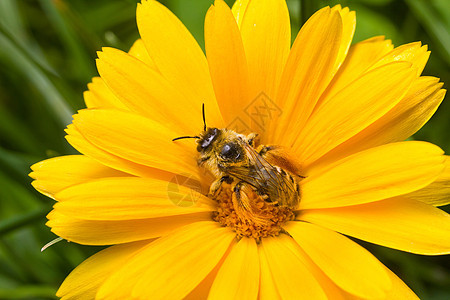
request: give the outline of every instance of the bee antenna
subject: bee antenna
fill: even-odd
[[[205,105],[206,104],[202,103],[202,113],[204,126],[204,130],[205,132],[207,127],[206,125],[205,110]]]
[[[201,137],[197,136],[180,136],[182,137],[178,137],[171,140],[174,141],[182,139],[194,138],[198,139]]]

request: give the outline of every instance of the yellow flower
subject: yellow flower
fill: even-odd
[[[291,48],[289,16],[285,1],[237,1],[231,11],[222,0],[217,0],[206,15],[205,28],[206,56],[180,21],[158,2],[149,0],[137,6],[137,22],[141,37],[127,53],[106,47],[99,55],[97,65],[100,77],[94,78],[84,95],[87,109],[79,111],[67,129],[67,140],[82,154],[49,159],[32,166],[33,187],[57,201],[47,223],[54,233],[69,241],[90,245],[113,245],[86,260],[67,277],[56,295],[67,299],[179,299],[183,298],[240,299],[418,299],[406,285],[367,251],[343,235],[413,253],[434,255],[450,253],[450,217],[434,206],[449,204],[450,161],[437,146],[424,142],[404,141],[422,127],[437,109],[445,94],[439,79],[420,75],[429,56],[426,46],[414,42],[394,49],[389,40],[377,37],[350,46],[355,26],[355,13],[339,6],[322,8],[303,26]],[[299,166],[300,203],[295,207],[265,203],[251,188],[244,193],[251,203],[268,207],[272,215],[271,225],[262,225],[252,218],[241,218],[226,182],[216,197],[206,197],[211,180],[203,168],[199,168],[195,139],[172,141],[174,137],[203,134],[202,102],[206,109],[206,123],[213,128],[228,128],[242,134],[259,133],[261,145],[280,145],[289,155],[288,162]]]

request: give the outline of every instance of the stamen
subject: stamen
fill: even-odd
[[[58,237],[44,245],[41,249],[41,253],[42,252],[51,246],[65,239],[62,239],[64,238]]]

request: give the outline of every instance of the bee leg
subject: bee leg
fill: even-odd
[[[241,191],[242,187],[244,184],[244,182],[242,181],[240,181],[235,184],[234,185],[232,188],[233,192],[235,195],[237,201],[240,202],[241,200]]]
[[[283,228],[281,228],[280,232],[281,234],[285,234],[289,236],[290,237],[292,237],[290,233],[288,232]]]
[[[248,187],[244,181],[239,181],[232,187],[233,195],[233,201],[236,211],[246,212],[243,214],[247,215],[251,210],[249,200],[246,194],[242,191]]]
[[[210,187],[209,191],[208,196],[212,198],[215,198],[220,190],[223,182],[230,184],[232,183],[233,179],[227,175],[225,175],[218,179],[213,182]]]
[[[258,153],[258,154],[262,156],[263,157],[265,156],[267,152],[278,149],[280,147],[273,145],[268,146],[266,145],[261,145],[256,149]]]
[[[238,181],[232,188],[233,193],[232,195],[233,205],[239,218],[243,220],[247,219],[261,224],[268,222],[264,218],[258,215],[258,210],[252,207],[250,198],[248,197],[248,193],[255,189],[250,185],[243,181]]]
[[[258,139],[259,134],[257,133],[251,133],[245,138],[247,138],[247,142],[250,146],[254,147],[259,141],[259,137]]]
[[[238,181],[232,188],[236,200],[236,204],[246,209],[247,210],[251,210],[250,203],[250,201],[246,193],[248,193],[253,190],[253,187],[247,183],[243,181]],[[262,193],[257,192],[258,195],[263,198],[264,201],[274,204],[277,204],[277,202],[273,202],[269,197],[269,195]]]
[[[202,166],[205,162],[211,158],[210,156],[206,156],[208,157],[203,157],[197,160],[197,164],[198,166]]]
[[[278,201],[272,201],[272,198],[271,200],[268,194],[260,193],[258,191],[258,195],[266,202],[271,204],[275,206],[278,206]]]

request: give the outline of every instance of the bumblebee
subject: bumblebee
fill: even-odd
[[[304,177],[298,174],[299,170],[298,166],[294,165],[280,147],[274,146],[257,145],[257,133],[252,133],[247,136],[228,129],[207,128],[205,123],[204,130],[197,136],[185,136],[174,139],[193,138],[197,139],[197,150],[199,154],[198,165],[207,169],[215,176],[216,180],[211,184],[209,196],[214,199],[224,183],[231,184],[233,205],[239,217],[244,217],[264,221],[264,217],[258,215],[258,208],[253,206],[247,195],[251,190],[261,197],[270,205],[286,207],[295,211],[300,201],[301,195],[299,181]]]

